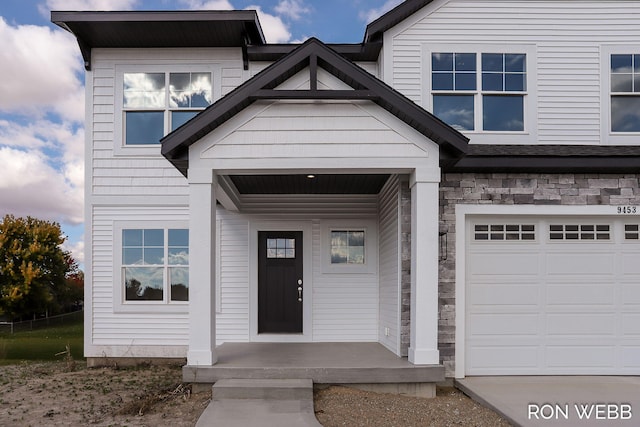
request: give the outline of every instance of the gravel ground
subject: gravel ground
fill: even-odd
[[[84,363],[48,362],[0,366],[0,426],[127,426],[180,427],[193,426],[210,401],[210,393],[192,394],[190,385],[181,383],[181,368],[174,366],[142,366],[127,369],[109,368],[88,369]],[[476,404],[457,390],[442,388],[435,399],[424,399],[388,394],[379,394],[342,387],[332,386],[315,393],[316,416],[325,427],[342,426],[395,426],[399,427],[422,426],[508,426],[509,424],[494,413]]]
[[[314,399],[316,416],[324,427],[352,426],[383,427],[435,426],[439,427],[454,426],[496,427],[511,426],[508,422],[492,411],[479,405],[454,388],[438,388],[436,397],[432,399],[417,398],[390,394],[379,394],[338,386],[333,386],[323,390],[316,391]]]

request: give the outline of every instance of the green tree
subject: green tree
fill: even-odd
[[[46,310],[54,312],[59,310],[60,306],[58,299],[67,286],[67,274],[75,263],[71,258],[69,253],[62,250],[61,245],[65,240],[60,228],[59,224],[29,217],[25,218],[16,218],[12,215],[6,215],[0,225],[0,312],[13,319],[45,312]]]

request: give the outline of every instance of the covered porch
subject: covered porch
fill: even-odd
[[[467,142],[463,136],[317,40],[313,38],[236,89],[163,140],[162,152],[189,180],[190,260],[189,346],[184,371],[185,381],[212,382],[219,378],[245,378],[249,375],[303,375],[318,382],[383,383],[439,381],[443,374],[438,351],[438,197],[441,160],[461,151]],[[354,331],[348,338],[339,331],[350,325],[349,311],[334,311],[330,319],[318,308],[322,289],[325,308],[340,302],[355,272],[331,262],[331,240],[336,232],[363,234],[369,243],[356,244],[374,264],[361,263],[356,272],[376,304],[365,339]],[[296,326],[280,329],[261,326],[260,307],[272,306],[260,297],[262,267],[272,262],[267,248],[277,240],[293,242],[288,246],[273,248],[294,259],[303,247],[303,259],[287,281],[298,289],[296,299],[301,306]],[[235,335],[220,339],[225,328],[219,322],[226,310],[218,305],[219,266],[216,241],[225,229],[217,224],[231,217],[237,226],[234,237],[242,259],[234,315]],[[408,318],[400,319],[401,282],[409,280],[410,306]],[[402,255],[400,218],[409,221],[410,243]],[[400,211],[399,176],[410,197],[409,213]],[[398,340],[385,342],[404,328],[409,332],[406,359]],[[304,191],[314,175],[324,189],[319,193]],[[368,192],[372,181],[381,178],[382,189]],[[392,307],[387,320],[381,321],[385,301]],[[353,297],[350,311],[357,311],[361,302]],[[364,211],[350,209],[357,204],[374,206]],[[334,323],[322,332],[318,326],[321,321]],[[399,265],[410,264],[410,272],[404,274]],[[395,295],[393,301],[384,295],[387,290]],[[346,182],[355,185],[354,190],[345,190]],[[288,232],[275,237],[266,232]]]
[[[183,377],[186,382],[211,384],[223,379],[312,379],[315,384],[346,384],[383,391],[432,397],[435,393],[434,383],[444,381],[444,367],[440,365],[416,365],[403,358],[397,356],[378,343],[226,343],[217,347],[218,362],[211,366],[183,366]]]

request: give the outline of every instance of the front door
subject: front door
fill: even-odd
[[[281,232],[273,231],[259,231],[258,236],[258,333],[302,333],[303,305],[304,291],[303,274],[302,231],[285,231]]]

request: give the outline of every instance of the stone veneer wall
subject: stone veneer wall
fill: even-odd
[[[445,255],[441,253],[439,267],[439,346],[441,361],[444,365],[448,377],[454,376],[455,334],[455,208],[456,204],[484,204],[505,205],[512,204],[549,205],[640,205],[640,174],[472,174],[447,173],[442,176],[439,199],[440,213],[440,231],[446,232],[447,240],[446,260]],[[405,298],[403,281],[403,314]]]

